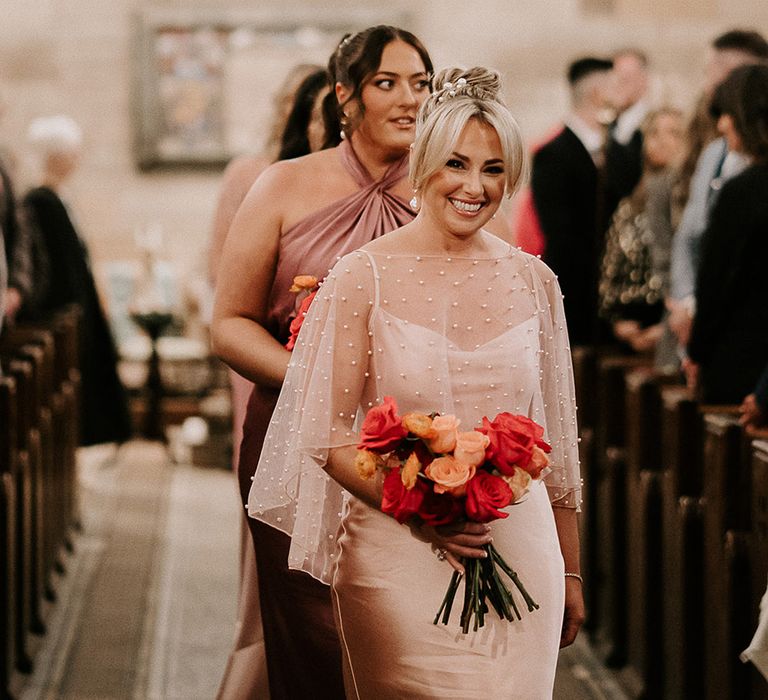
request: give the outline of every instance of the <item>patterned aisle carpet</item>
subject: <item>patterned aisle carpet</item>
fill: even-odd
[[[75,543],[75,551],[66,562],[67,573],[58,581],[58,600],[48,620],[49,629],[37,653],[35,673],[25,680],[20,700],[212,700],[222,674],[234,630],[238,556],[238,511],[233,479],[227,471],[173,463],[160,444],[136,441],[126,444],[116,454],[108,448],[89,448],[80,455],[81,502],[84,528]],[[556,700],[624,700],[612,678],[598,665],[586,644],[579,643],[561,656],[555,695]]]

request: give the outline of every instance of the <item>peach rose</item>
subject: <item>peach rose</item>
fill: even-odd
[[[355,466],[359,476],[365,480],[371,479],[375,474],[378,467],[383,466],[383,461],[379,455],[368,450],[357,450],[355,461]]]
[[[452,451],[456,445],[457,429],[461,421],[453,415],[446,415],[444,416],[436,416],[432,422],[432,427],[435,432],[435,436],[427,441],[428,446],[433,452],[446,454]]]
[[[429,416],[418,413],[406,413],[402,419],[402,424],[404,428],[417,437],[424,439],[430,439],[434,438],[436,434],[432,426],[433,421]]]
[[[289,290],[290,292],[297,293],[304,290],[310,290],[317,286],[318,282],[317,277],[310,275],[298,275],[293,278],[293,283]]]
[[[453,456],[449,455],[434,460],[426,467],[425,474],[435,483],[434,490],[437,494],[449,492],[455,496],[463,496],[466,491],[466,483],[475,475],[476,467],[458,461]]]
[[[527,471],[515,466],[513,476],[501,476],[510,487],[513,493],[513,498],[512,503],[519,501],[522,497],[526,495],[529,489],[532,479],[531,475]]]
[[[549,466],[549,459],[546,453],[542,449],[537,446],[535,446],[532,451],[531,460],[526,469],[533,479],[538,479],[544,469]]]
[[[421,467],[421,463],[415,453],[411,453],[402,469],[401,474],[402,483],[408,491],[415,486]]]
[[[458,433],[454,452],[454,457],[459,461],[472,466],[480,466],[485,460],[486,449],[490,441],[488,436],[473,430],[468,432],[462,432]]]

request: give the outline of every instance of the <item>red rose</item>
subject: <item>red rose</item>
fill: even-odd
[[[404,523],[420,511],[427,486],[423,479],[418,479],[413,488],[407,490],[402,481],[400,468],[390,470],[383,481],[383,494],[381,506],[381,511],[395,518],[400,523]]]
[[[417,514],[426,525],[436,526],[450,524],[457,521],[463,517],[463,512],[462,501],[450,494],[436,494],[433,489],[428,489]]]
[[[493,421],[489,421],[487,417],[483,417],[483,426],[476,429],[489,437],[490,442],[486,451],[486,457],[503,475],[513,476],[515,465],[526,469],[530,462],[534,447],[538,447],[546,452],[551,450],[550,446],[542,440],[544,428],[525,416],[512,414],[505,412],[497,415]]]
[[[285,345],[286,349],[291,351],[293,350],[301,328],[304,322],[307,313],[312,302],[316,295],[318,290],[315,290],[307,296],[305,298],[301,303],[296,316],[292,321],[289,328],[290,334],[289,339]]]
[[[358,449],[365,449],[378,452],[383,454],[395,448],[400,441],[409,433],[402,425],[401,419],[397,413],[397,406],[393,398],[386,396],[383,404],[372,408],[368,411],[362,425]]]
[[[498,510],[512,503],[513,493],[510,487],[501,477],[493,475],[483,470],[478,470],[474,478],[468,482],[467,487],[465,509],[468,518],[475,522],[486,523],[496,519],[506,518],[509,514]]]

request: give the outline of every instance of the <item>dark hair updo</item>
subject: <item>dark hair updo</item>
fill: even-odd
[[[433,70],[432,62],[426,49],[418,38],[410,32],[396,27],[385,25],[378,25],[354,34],[345,35],[330,58],[328,66],[328,76],[330,91],[323,101],[323,114],[326,136],[325,148],[339,145],[342,130],[347,137],[351,135],[357,125],[343,122],[344,108],[347,103],[357,102],[361,118],[364,114],[364,107],[361,98],[363,88],[371,77],[378,71],[385,47],[393,41],[400,40],[414,48],[424,64],[425,72],[430,76]],[[340,104],[336,98],[335,89],[337,82],[351,89],[351,95],[344,104]]]

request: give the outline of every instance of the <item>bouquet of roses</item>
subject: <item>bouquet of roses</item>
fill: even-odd
[[[382,510],[402,523],[414,519],[424,524],[438,526],[466,520],[483,524],[509,516],[501,509],[517,502],[527,493],[532,480],[541,478],[547,469],[549,446],[543,439],[543,428],[525,416],[500,413],[492,421],[484,417],[481,425],[468,432],[458,431],[460,421],[452,415],[408,413],[400,417],[393,397],[384,397],[384,404],[370,408],[363,422],[355,465],[361,478],[371,479],[379,468],[384,471]],[[467,634],[472,623],[475,630],[483,626],[489,603],[503,620],[521,619],[519,609],[501,574],[508,576],[522,595],[529,612],[539,607],[528,593],[516,573],[504,560],[491,543],[484,546],[487,556],[483,559],[468,558],[464,562],[466,581],[461,623],[462,631]],[[462,575],[455,571],[434,622],[447,624]]]

